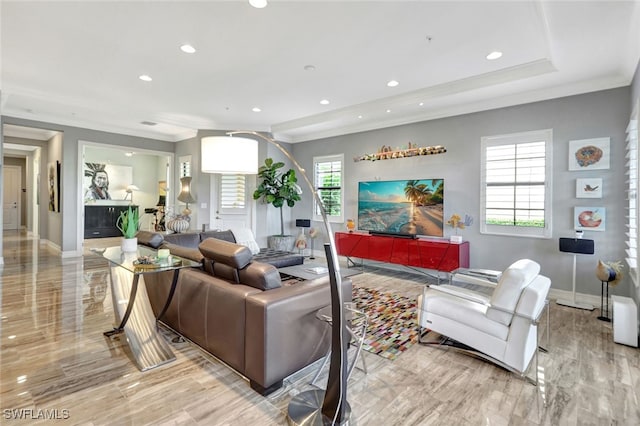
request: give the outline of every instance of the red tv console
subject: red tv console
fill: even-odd
[[[451,272],[459,268],[469,268],[469,242],[453,243],[446,240],[417,238],[410,238],[388,235],[375,235],[359,233],[335,232],[335,238],[338,254],[351,258],[359,258],[428,269],[444,272]]]

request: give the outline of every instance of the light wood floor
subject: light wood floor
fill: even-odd
[[[102,259],[88,253],[84,258],[65,259],[18,233],[5,232],[1,286],[0,423],[9,425],[50,423],[43,416],[58,416],[57,424],[107,425],[185,424],[218,425],[286,425],[286,409],[292,396],[312,387],[308,384],[318,363],[286,379],[284,388],[265,398],[252,391],[245,380],[223,364],[187,343],[172,344],[177,361],[143,373],[133,365],[125,343],[117,339],[107,339],[101,333],[114,325],[106,265]],[[539,390],[492,364],[454,352],[415,345],[393,362],[365,352],[369,371],[367,375],[356,369],[349,383],[348,398],[353,410],[352,425],[514,425],[526,424],[583,425],[640,424],[640,350],[613,343],[611,325],[597,320],[598,313],[564,307],[551,303],[551,329],[549,353],[541,355],[538,373],[542,380]],[[355,285],[388,290],[414,297],[421,291],[425,278],[405,273],[372,271],[353,277]],[[32,419],[15,420],[18,415],[40,417],[39,422]],[[95,240],[90,244],[113,244],[113,241]]]

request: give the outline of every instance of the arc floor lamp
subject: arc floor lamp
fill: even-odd
[[[328,265],[331,291],[332,330],[331,335],[331,353],[329,374],[326,390],[313,390],[302,392],[292,399],[288,408],[288,421],[292,424],[317,425],[341,425],[348,424],[351,410],[346,397],[347,385],[347,364],[348,332],[346,327],[342,289],[342,282],[334,237],[321,199],[305,171],[293,156],[273,138],[254,131],[233,131],[224,136],[203,137],[201,141],[201,169],[203,173],[257,174],[258,164],[258,142],[255,138],[233,137],[237,135],[252,136],[265,141],[277,147],[294,165],[308,186],[320,210],[329,242],[324,245]]]

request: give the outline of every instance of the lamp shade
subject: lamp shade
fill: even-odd
[[[191,193],[191,188],[190,188],[192,177],[188,176],[180,178],[181,184],[181,191],[177,198],[180,201],[186,203],[194,203],[196,200]]]
[[[213,136],[201,138],[201,171],[205,173],[250,174],[257,174],[258,164],[258,141],[254,139],[238,137],[224,136]]]

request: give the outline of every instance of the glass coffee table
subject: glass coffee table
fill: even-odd
[[[362,370],[366,375],[367,369],[365,359],[361,355],[362,347],[365,340],[368,323],[368,318],[366,314],[363,310],[357,308],[356,304],[352,302],[344,302],[344,316],[347,323],[347,330],[356,346],[355,354],[352,363],[347,359],[348,364],[347,377],[347,381],[351,376],[351,374],[359,358],[362,362]],[[316,311],[316,318],[329,324],[332,324],[332,306],[329,305]],[[315,384],[331,355],[331,350],[329,349],[315,375],[309,384]]]
[[[167,343],[157,330],[156,321],[162,317],[168,308],[174,295],[178,280],[180,270],[185,268],[200,267],[200,263],[188,259],[173,255],[163,259],[158,259],[156,250],[142,246],[138,246],[137,251],[129,253],[123,252],[120,247],[93,249],[92,252],[102,256],[110,262],[110,273],[111,289],[115,320],[119,325],[103,334],[108,337],[120,334],[124,332],[135,360],[140,370],[144,371],[175,360],[175,356]],[[139,285],[140,280],[146,274],[161,273],[173,270],[172,286],[164,306],[156,319],[150,304],[145,285]],[[144,257],[146,262],[138,261]]]

